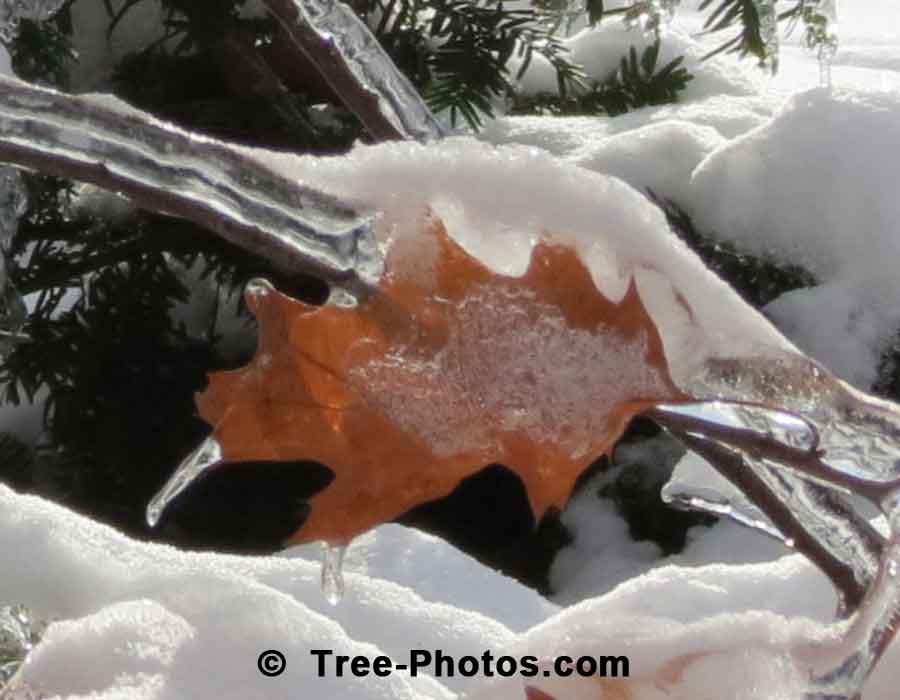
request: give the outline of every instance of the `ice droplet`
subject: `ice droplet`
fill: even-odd
[[[245,286],[244,291],[245,298],[249,300],[254,299],[263,298],[269,295],[274,289],[273,285],[267,280],[263,278],[253,278],[248,281]]]
[[[342,600],[345,590],[342,567],[347,546],[335,546],[323,542],[323,548],[321,570],[321,589],[327,601],[333,606],[338,604]]]
[[[212,467],[220,463],[223,459],[222,447],[215,438],[210,436],[183,460],[163,487],[148,504],[146,511],[146,522],[151,528],[156,526],[168,505],[180,494]]]
[[[330,290],[327,304],[344,308],[354,308],[358,306],[359,302],[356,296],[341,287],[333,286]]]

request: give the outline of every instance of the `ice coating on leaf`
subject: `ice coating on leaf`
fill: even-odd
[[[436,355],[424,353],[421,348],[400,348],[383,358],[376,358],[351,372],[352,384],[363,387],[391,420],[424,438],[436,457],[452,455],[467,447],[490,448],[498,438],[494,424],[472,420],[481,413],[496,417],[506,431],[522,431],[576,459],[586,459],[597,435],[604,434],[613,407],[632,396],[657,396],[669,392],[658,373],[637,374],[625,371],[634,357],[647,357],[650,353],[648,339],[642,334],[628,340],[616,329],[594,331],[571,327],[559,309],[537,301],[528,292],[485,286],[470,292],[462,302],[446,302],[455,306],[445,343]],[[460,401],[450,401],[437,390],[449,383],[459,393]]]
[[[212,428],[227,461],[310,459],[328,465],[336,475],[332,483],[312,499],[310,515],[290,541],[303,542],[321,539],[338,545],[422,503],[445,496],[462,480],[492,463],[506,464],[522,478],[535,518],[565,503],[578,476],[594,458],[609,451],[633,415],[662,397],[671,402],[685,398],[668,377],[659,338],[632,283],[621,300],[612,303],[597,291],[589,272],[572,247],[544,242],[534,248],[527,271],[519,277],[496,274],[449,237],[441,222],[427,216],[419,235],[435,247],[428,274],[388,252],[385,277],[377,290],[356,305],[314,307],[276,292],[247,295],[248,305],[259,321],[260,338],[255,356],[245,368],[211,374],[208,388],[196,398],[199,413]]]

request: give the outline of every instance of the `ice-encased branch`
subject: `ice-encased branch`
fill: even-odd
[[[828,577],[840,595],[843,611],[847,613],[857,609],[877,574],[885,541],[867,522],[840,500],[834,492],[819,484],[813,483],[768,466],[761,460],[750,460],[738,450],[730,449],[683,426],[679,428],[669,424],[668,428],[684,446],[699,455],[730,481],[765,514],[789,542]],[[668,423],[671,416],[654,417],[661,423]],[[849,550],[854,556],[846,556]]]
[[[410,81],[397,67],[362,20],[342,0],[262,0],[295,45],[317,69],[322,77],[375,140],[412,139],[425,141],[442,137],[445,132]]]
[[[29,84],[11,77],[0,75],[0,161],[90,183],[128,195],[138,206],[190,220],[244,249],[269,261],[275,268],[287,274],[309,273],[355,293],[365,293],[376,284],[383,269],[374,234],[374,219],[370,212],[358,212],[334,197],[305,186],[270,169],[244,149],[179,129],[106,96],[71,96]]]

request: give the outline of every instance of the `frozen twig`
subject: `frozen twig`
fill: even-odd
[[[413,85],[399,70],[363,21],[341,0],[262,0],[298,49],[303,53],[350,111],[355,114],[372,137],[377,140],[407,139],[428,140],[443,137],[444,131]]]
[[[755,458],[778,463],[806,478],[829,483],[864,497],[878,505],[884,495],[900,486],[900,480],[882,481],[868,478],[831,467],[822,459],[824,452],[817,449],[807,450],[789,446],[768,438],[755,431],[721,424],[696,417],[652,410],[647,415],[667,428],[677,432],[699,434],[738,449]]]
[[[806,501],[789,505],[783,501],[757,468],[747,463],[741,453],[693,433],[672,430],[673,434],[688,448],[703,458],[733,484],[759,508],[794,547],[805,556],[827,576],[840,595],[842,612],[850,612],[858,607],[875,576],[883,544],[882,538],[864,521],[826,489],[816,484],[808,483],[797,485],[814,491],[821,505],[813,514],[805,505]],[[829,514],[850,526],[855,536],[853,544],[859,555],[847,562],[841,555],[847,541],[832,542],[829,536],[841,537],[847,528],[830,528],[826,522],[815,534],[804,526],[815,515],[816,519],[822,519],[822,506],[827,506]]]
[[[182,217],[269,261],[275,268],[287,274],[309,273],[357,294],[365,294],[377,283],[382,267],[374,236],[374,220],[371,214],[358,212],[334,197],[288,179],[253,157],[251,151],[190,133],[150,117],[111,98],[96,96],[69,96],[6,76],[0,76],[0,161],[90,183],[125,194],[141,207]]]

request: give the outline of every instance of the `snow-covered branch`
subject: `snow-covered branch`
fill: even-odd
[[[142,207],[188,219],[244,249],[262,257],[287,274],[310,273],[353,292],[364,293],[380,276],[381,263],[375,242],[372,216],[356,211],[335,198],[283,177],[252,156],[252,151],[189,133],[150,117],[113,98],[102,96],[71,96],[35,86],[8,76],[0,76],[0,161],[90,183],[125,194]]]

